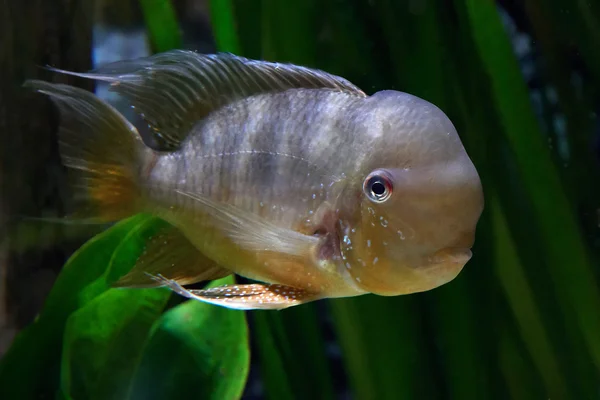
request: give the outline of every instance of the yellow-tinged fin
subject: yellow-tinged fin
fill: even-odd
[[[36,80],[29,80],[23,85],[49,96],[60,112],[59,139],[59,148],[63,164],[71,169],[75,199],[80,207],[73,217],[85,219],[89,222],[110,222],[136,214],[136,202],[138,198],[138,166],[143,153],[151,150],[144,145],[135,127],[112,107],[98,98],[92,93],[69,85],[57,84]]]
[[[199,208],[204,208],[206,215],[213,220],[216,227],[239,246],[244,249],[256,252],[271,252],[284,253],[291,256],[306,257],[314,256],[319,248],[323,243],[323,239],[319,237],[308,235],[289,229],[280,227],[259,216],[231,205],[214,201],[208,197],[183,191],[175,190],[180,194],[195,200]]]
[[[166,226],[149,239],[143,252],[130,272],[111,285],[115,287],[134,287],[139,288],[160,286],[157,282],[148,275],[161,275],[182,285],[191,284],[203,281],[218,279],[228,276],[232,272],[218,266],[204,255],[176,228],[172,226]]]
[[[175,281],[167,279],[159,275],[151,277],[161,284],[168,287],[176,293],[185,297],[228,308],[240,310],[253,310],[257,309],[266,310],[279,310],[324,298],[324,296],[316,293],[307,292],[305,290],[282,285],[272,284],[259,284],[229,285],[201,290],[187,290]]]
[[[278,92],[295,88],[327,88],[341,91],[362,97],[367,97],[364,92],[345,79],[319,70],[288,64],[252,60],[226,53],[212,54],[207,55],[185,50],[173,50],[148,57],[112,63],[88,73],[78,73],[55,69],[53,71],[112,83],[112,89],[130,100],[136,109],[156,131],[172,148],[176,148],[189,132],[192,126],[211,112],[231,102],[261,93]]]

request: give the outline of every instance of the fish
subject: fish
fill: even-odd
[[[369,95],[345,78],[317,69],[285,63],[249,59],[229,53],[204,54],[187,50],[173,50],[142,58],[115,62],[85,73],[50,68],[57,73],[109,83],[110,89],[127,99],[165,146],[157,150],[146,145],[134,125],[91,92],[69,85],[29,79],[24,86],[48,96],[61,113],[58,131],[61,160],[68,169],[78,207],[73,217],[104,223],[143,213],[165,220],[165,227],[147,241],[145,249],[129,273],[112,284],[120,288],[167,287],[182,296],[233,309],[246,310],[265,309],[278,310],[323,299],[366,295],[397,296],[432,290],[453,280],[471,258],[477,224],[485,204],[480,177],[452,122],[440,108],[421,98],[401,91],[383,90]],[[255,283],[215,287],[201,290],[185,289],[186,285],[223,278],[235,274]]]

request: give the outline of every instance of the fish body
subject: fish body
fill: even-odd
[[[319,258],[317,240],[314,251],[296,255],[273,248],[267,252],[236,245],[235,240],[222,234],[220,225],[194,197],[175,193],[188,193],[199,194],[219,204],[226,204],[270,222],[279,228],[312,236],[322,225],[322,213],[335,214],[334,206],[338,201],[344,174],[353,163],[341,157],[339,151],[348,148],[344,154],[349,155],[352,147],[343,133],[350,131],[346,113],[335,114],[335,110],[353,105],[357,98],[343,93],[320,89],[295,89],[280,93],[254,96],[231,104],[215,112],[195,126],[179,151],[158,157],[147,178],[158,190],[147,194],[148,208],[176,226],[209,258],[248,278],[312,290],[326,291],[333,296],[345,296],[362,292],[343,269],[338,268],[333,257]],[[317,104],[329,104],[318,111]]]
[[[116,283],[120,286],[166,285],[182,295],[234,308],[282,308],[322,298],[355,296],[367,293],[394,295],[430,290],[453,279],[469,259],[477,222],[484,204],[479,177],[451,122],[440,109],[420,98],[396,91],[382,91],[369,96],[343,78],[302,67],[249,60],[231,55],[204,55],[177,50],[144,59],[113,64],[91,73],[76,75],[110,82],[115,90],[128,97],[171,148],[162,152],[145,147],[134,127],[108,105],[83,90],[31,80],[29,85],[50,96],[61,109],[61,154],[66,165],[72,168],[82,187],[83,214],[103,221],[120,219],[142,211],[169,221],[171,228],[149,242],[146,252],[129,274]],[[265,284],[187,292],[182,285],[235,273]]]

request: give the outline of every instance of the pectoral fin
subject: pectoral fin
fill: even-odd
[[[322,244],[322,239],[315,236],[306,235],[296,231],[280,227],[254,214],[245,211],[231,205],[220,203],[201,195],[181,191],[177,192],[195,200],[199,207],[206,209],[206,214],[215,219],[216,225],[226,235],[241,247],[253,251],[270,251],[288,254],[294,256],[306,256],[314,253],[316,248]]]
[[[144,251],[130,272],[112,285],[114,287],[155,287],[160,285],[147,274],[155,275],[159,274],[181,284],[190,284],[202,281],[218,279],[230,275],[231,271],[221,268],[195,248],[177,228],[170,226],[166,226],[148,240]]]
[[[322,295],[305,291],[305,290],[282,285],[270,284],[259,284],[229,285],[201,290],[188,290],[184,288],[178,283],[159,275],[150,277],[155,280],[160,284],[168,287],[176,293],[185,297],[228,308],[242,310],[251,310],[255,309],[270,310],[278,310],[320,299]]]

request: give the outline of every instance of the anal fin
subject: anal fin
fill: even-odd
[[[116,287],[134,287],[139,288],[160,286],[160,284],[148,276],[159,274],[181,284],[191,284],[203,281],[219,279],[232,274],[232,272],[221,267],[205,256],[176,228],[172,226],[167,226],[160,230],[148,240],[145,250],[129,273],[122,277],[111,286]]]
[[[158,283],[168,287],[173,291],[178,294],[185,297],[228,308],[240,310],[252,310],[256,309],[269,310],[278,310],[305,303],[323,298],[320,294],[308,292],[304,290],[283,285],[273,284],[258,284],[228,285],[200,290],[189,290],[184,288],[177,282],[160,275],[150,277]]]

